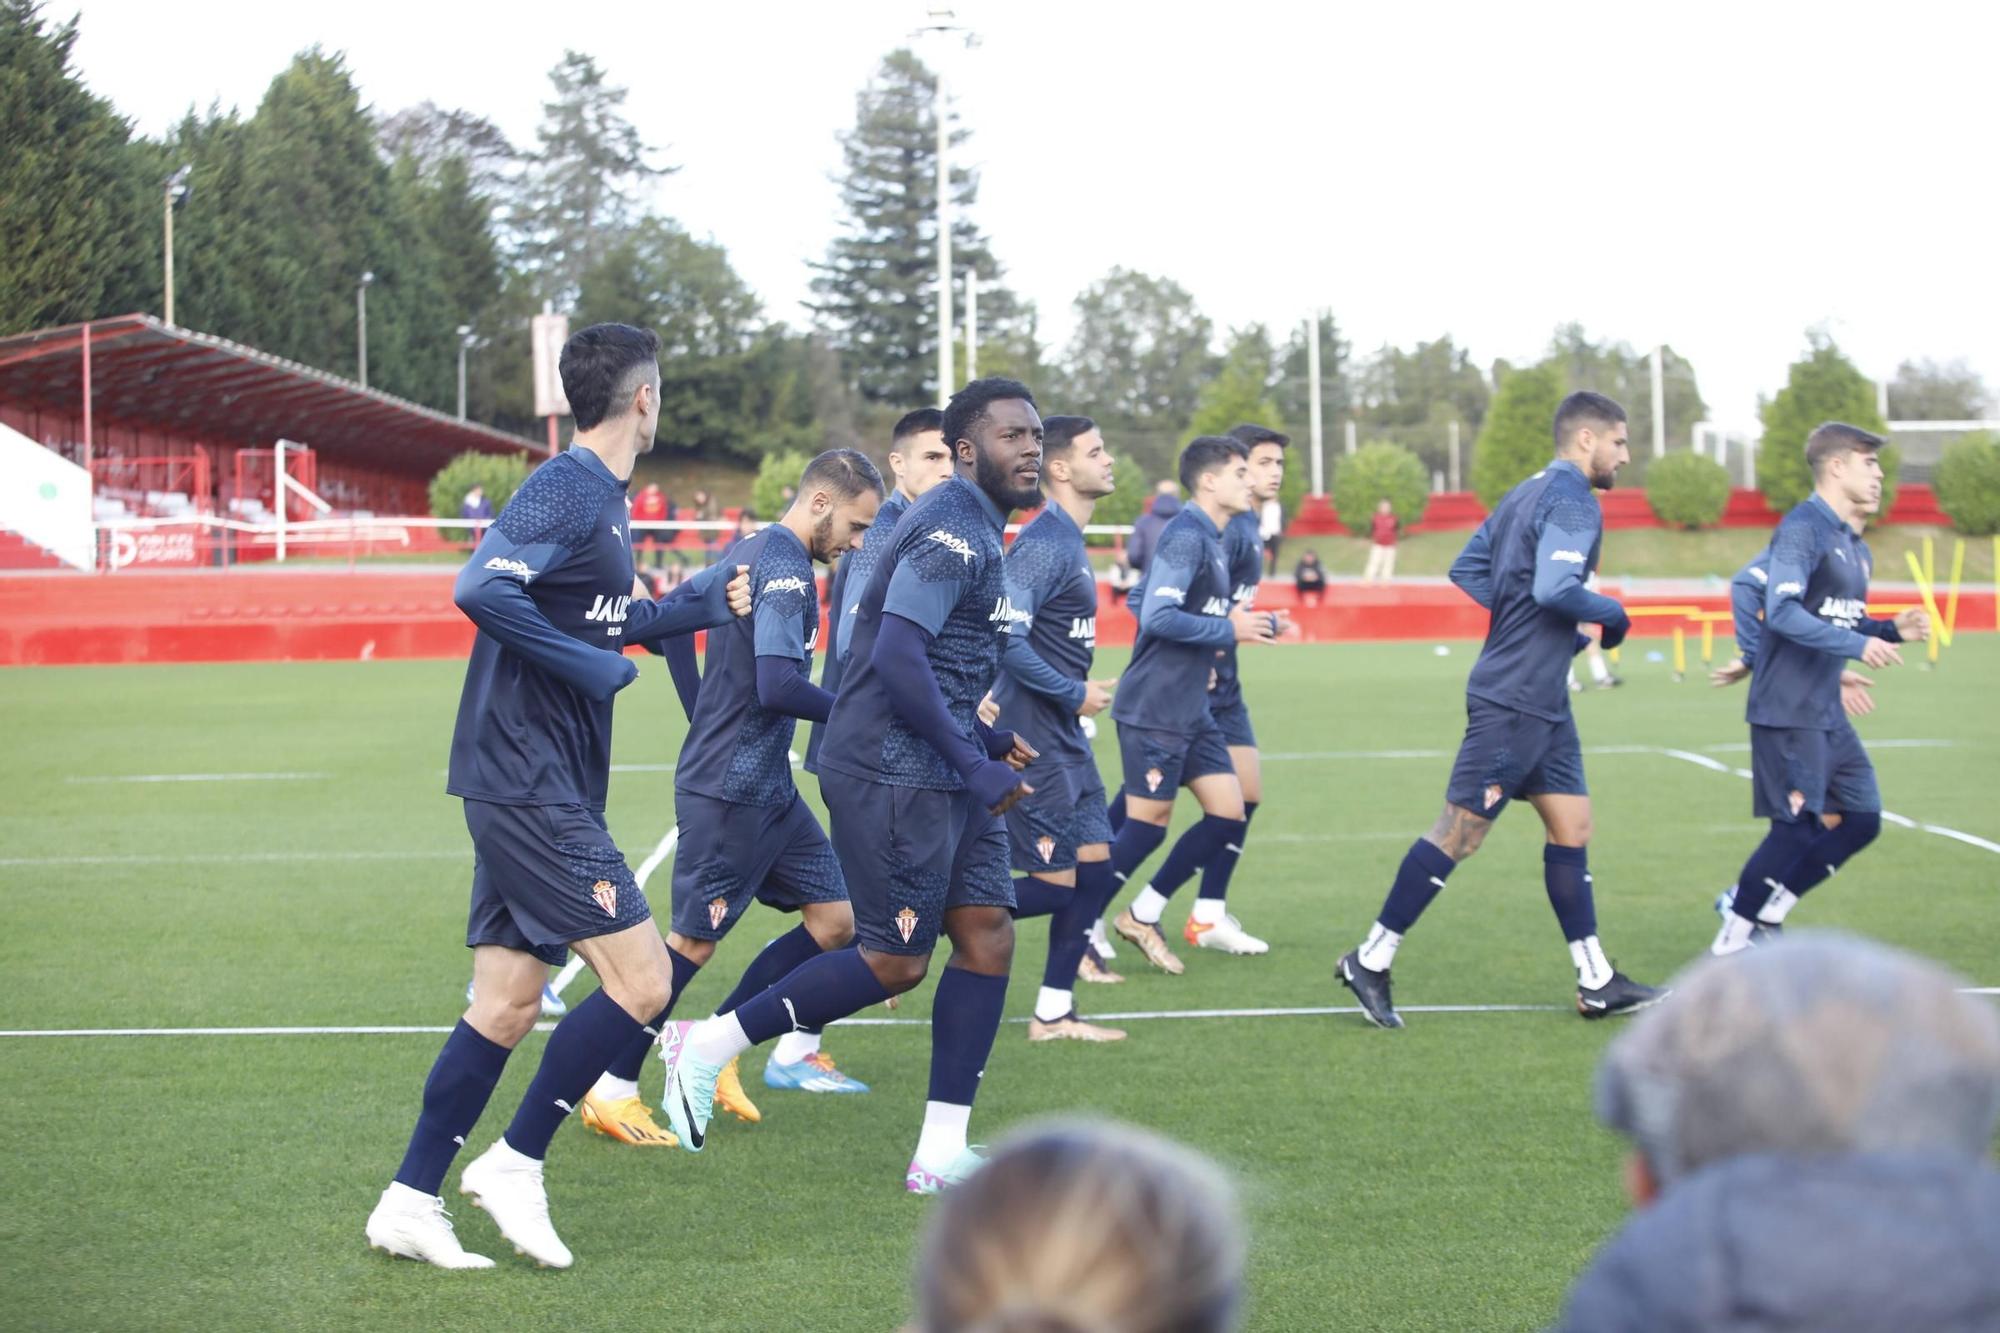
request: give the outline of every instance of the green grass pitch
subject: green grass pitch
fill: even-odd
[[[703,1156],[625,1148],[566,1125],[551,1152],[552,1214],[579,1261],[565,1274],[517,1261],[475,1209],[456,1210],[466,1243],[503,1259],[495,1273],[449,1274],[369,1253],[361,1223],[398,1160],[438,1038],[426,1034],[0,1038],[5,1322],[46,1328],[281,1327],[888,1329],[906,1317],[913,1245],[927,1208],[900,1188],[926,1088],[927,1032],[908,1026],[835,1029],[828,1048],[877,1091],[862,1099],[765,1094],[762,1126],[721,1123]],[[462,666],[454,661],[17,670],[0,677],[9,798],[0,806],[0,1029],[451,1024],[461,1008],[469,842],[442,775]],[[1591,1120],[1590,1073],[1614,1029],[1554,1007],[1529,1012],[1421,1014],[1395,1035],[1343,1015],[1133,1021],[1121,1046],[1028,1046],[1018,1021],[1003,1029],[974,1120],[976,1139],[1056,1111],[1114,1115],[1156,1127],[1218,1157],[1239,1182],[1253,1230],[1250,1321],[1255,1328],[1531,1329],[1554,1317],[1568,1281],[1623,1216],[1618,1143]],[[1473,644],[1263,649],[1244,672],[1267,755],[1266,794],[1232,898],[1246,925],[1274,942],[1264,959],[1193,956],[1182,979],[1150,974],[1125,948],[1126,986],[1081,990],[1087,1012],[1347,1006],[1330,964],[1363,933],[1406,845],[1438,812]],[[1627,972],[1658,982],[1699,952],[1714,931],[1708,904],[1759,836],[1743,779],[1662,754],[1667,747],[1747,766],[1742,693],[1675,681],[1642,651],[1626,653],[1626,688],[1576,699],[1598,820],[1592,862],[1606,947]],[[1397,963],[1399,1003],[1567,1005],[1574,979],[1541,887],[1538,824],[1527,809],[1511,812],[1414,934]],[[1992,704],[2000,639],[1965,636],[1936,670],[1880,671],[1880,711],[1863,722],[1892,812],[1999,840],[2000,712]],[[1999,855],[1939,835],[1890,826],[1876,846],[1808,901],[1794,921],[1847,927],[1932,953],[1982,984],[2000,983]],[[617,763],[669,765],[682,729],[663,668],[652,660],[618,707]],[[635,865],[672,825],[672,774],[643,768],[614,775],[609,823]],[[782,919],[758,908],[725,945],[680,1010],[701,1015]],[[471,1145],[482,1149],[505,1123],[542,1047],[526,1041]],[[1038,977],[1045,925],[1022,928],[1009,1013],[1025,1016]],[[103,782],[135,775],[272,773],[290,780]],[[900,1014],[926,1017],[928,985]],[[1099,754],[1116,775],[1108,727]]]

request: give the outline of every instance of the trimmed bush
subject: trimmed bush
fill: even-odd
[[[2000,533],[2000,442],[1991,434],[1982,432],[1966,436],[1946,450],[1933,477],[1939,506],[1950,516],[1955,530],[1970,537]]]
[[[1338,459],[1331,484],[1331,498],[1342,523],[1358,536],[1368,536],[1373,513],[1379,501],[1388,499],[1399,522],[1407,525],[1420,519],[1428,503],[1428,475],[1418,455],[1403,446],[1383,441],[1372,441],[1360,446],[1354,454]]]
[[[476,485],[481,486],[495,515],[501,511],[531,470],[525,455],[467,451],[456,456],[435,475],[429,484],[428,501],[432,516],[440,518],[459,518],[465,495]],[[446,540],[465,541],[470,539],[470,529],[443,529]]]
[[[763,455],[752,488],[751,507],[759,521],[769,522],[778,518],[788,506],[783,493],[785,487],[797,485],[803,472],[812,460],[812,456],[800,451],[782,451]]]
[[[1756,463],[1758,486],[1775,512],[1783,515],[1813,492],[1813,480],[1803,452],[1811,431],[1826,421],[1840,421],[1880,434],[1886,427],[1877,411],[1874,387],[1824,334],[1811,334],[1808,354],[1789,368],[1787,383],[1761,409],[1763,432]],[[1881,452],[1884,481],[1881,514],[1886,516],[1893,501],[1899,452],[1890,447]]]
[[[1674,452],[1652,461],[1646,475],[1646,495],[1653,512],[1662,522],[1678,528],[1691,530],[1712,526],[1720,519],[1727,505],[1730,491],[1730,480],[1726,468],[1714,460],[1689,452]]]

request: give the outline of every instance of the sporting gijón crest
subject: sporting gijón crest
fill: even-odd
[[[907,943],[911,941],[918,923],[918,915],[913,908],[907,906],[898,912],[895,918],[895,923],[903,941]]]
[[[607,915],[615,918],[617,914],[617,887],[610,881],[600,879],[592,886],[591,893],[597,903]]]

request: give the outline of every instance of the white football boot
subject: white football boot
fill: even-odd
[[[440,1197],[429,1195],[395,1181],[385,1190],[366,1223],[366,1234],[370,1247],[393,1256],[425,1262],[448,1270],[493,1268],[493,1259],[463,1249]]]
[[[543,1162],[523,1156],[501,1139],[463,1170],[460,1189],[478,1207],[487,1212],[503,1235],[520,1253],[545,1267],[568,1268],[574,1260],[571,1252],[552,1229],[543,1179]]]

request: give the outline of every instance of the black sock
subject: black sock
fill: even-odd
[[[819,954],[773,985],[741,1005],[734,1015],[753,1046],[794,1030],[812,1031],[887,999],[890,994],[854,946]]]
[[[1137,820],[1127,819],[1117,833],[1111,847],[1109,864],[1116,885],[1120,888],[1125,886],[1129,878],[1165,839],[1166,828]]]
[[[1017,876],[1014,881],[1017,904],[1012,914],[1016,920],[1058,914],[1071,903],[1074,897],[1074,890],[1034,876]]]
[[[1544,847],[1544,871],[1546,893],[1567,941],[1575,943],[1597,934],[1591,878],[1587,870],[1587,848],[1562,846],[1550,843]]]
[[[1052,918],[1043,985],[1052,989],[1072,990],[1082,958],[1089,947],[1089,933],[1117,886],[1108,861],[1079,862],[1076,868],[1076,884],[1069,901]]]
[[[1822,830],[1801,857],[1782,877],[1780,882],[1795,895],[1801,897],[1833,874],[1849,859],[1875,840],[1881,828],[1881,816],[1877,813],[1846,813],[1838,826]]]
[[[1110,827],[1114,836],[1121,830],[1126,820],[1126,797],[1122,790],[1108,803],[1107,812]]]
[[[1231,878],[1240,859],[1247,820],[1231,820],[1204,815],[1203,824],[1213,821],[1215,828],[1215,850],[1204,863],[1198,898],[1221,901],[1226,899]]]
[[[748,967],[731,993],[715,1011],[719,1014],[730,1013],[822,952],[819,942],[801,925],[766,944]]]
[[[424,1084],[420,1115],[395,1180],[427,1195],[438,1195],[449,1166],[482,1113],[511,1052],[477,1032],[461,1018],[447,1038]]]
[[[673,973],[673,992],[666,1007],[647,1024],[607,1068],[605,1073],[636,1084],[644,1067],[645,1060],[657,1043],[661,1031],[687,985],[697,973],[698,966],[670,946],[667,950]]]
[[[937,985],[932,1014],[933,1044],[928,1100],[963,1106],[972,1105],[1001,1021],[1008,982],[1007,976],[990,976],[947,965]]]
[[[1163,896],[1169,897],[1198,871],[1209,864],[1219,853],[1230,828],[1237,826],[1241,821],[1224,821],[1205,813],[1197,822],[1187,828],[1169,851],[1161,866],[1148,878],[1152,887]]]
[[[557,1023],[545,1049],[542,1061],[504,1137],[511,1148],[530,1158],[543,1159],[555,1131],[620,1051],[628,1050],[645,1028],[600,988]]]
[[[1815,817],[1808,817],[1792,821],[1773,819],[1768,834],[1747,860],[1737,879],[1737,890],[1731,910],[1735,915],[1754,922],[1776,888],[1785,887],[1782,876],[1801,860],[1821,831]]]
[[[1400,935],[1407,933],[1431,902],[1443,889],[1445,881],[1455,868],[1456,862],[1440,848],[1426,839],[1418,838],[1401,861],[1393,886],[1386,898],[1378,920],[1383,927]]]

